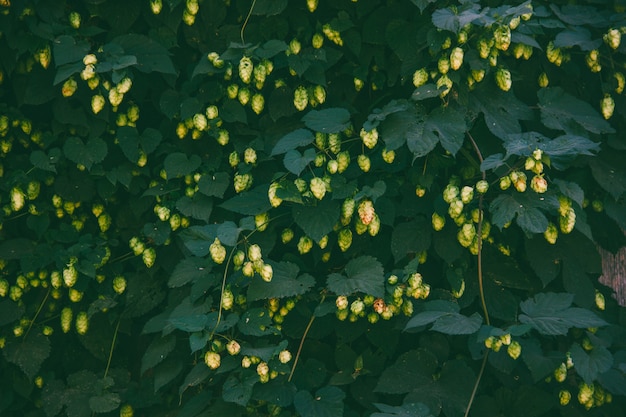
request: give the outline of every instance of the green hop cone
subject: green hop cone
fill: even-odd
[[[246,106],[249,102],[252,96],[251,91],[247,88],[243,87],[239,89],[237,96],[238,101],[239,101],[242,106]]]
[[[380,229],[381,225],[380,219],[378,215],[376,214],[375,214],[373,219],[372,220],[368,225],[368,232],[372,237],[377,235]]]
[[[557,240],[558,236],[558,230],[555,224],[554,224],[550,222],[547,228],[544,232],[544,237],[548,243],[553,244],[555,244]]]
[[[570,391],[566,390],[561,390],[559,393],[559,402],[561,406],[565,406],[569,404],[571,400],[571,395]]]
[[[511,75],[510,71],[504,68],[500,67],[495,73],[495,77],[496,83],[501,90],[505,91],[509,91],[512,85]]]
[[[12,211],[16,212],[21,210],[25,206],[26,196],[20,187],[13,187],[10,191],[10,197],[11,207]]]
[[[65,268],[63,270],[63,281],[65,286],[69,288],[73,287],[76,284],[78,276],[78,272],[72,263]]]
[[[373,129],[367,132],[365,129],[361,129],[360,134],[363,143],[367,148],[371,149],[375,147],[378,141],[379,136],[376,128]]]
[[[559,221],[560,230],[564,234],[572,233],[571,232],[575,226],[576,216],[574,209],[570,207],[565,216],[560,216]]]
[[[454,47],[456,48],[453,48],[450,54],[450,58],[449,60],[451,69],[456,71],[457,70],[462,66],[464,58],[464,53],[463,49],[459,47]]]
[[[251,98],[251,107],[254,112],[258,115],[262,112],[264,108],[265,102],[264,98],[262,94],[256,93],[258,94],[254,94]]]
[[[217,264],[222,264],[226,257],[226,251],[225,247],[221,244],[220,239],[216,237],[213,243],[210,245],[209,250],[212,260]]]
[[[273,277],[273,269],[271,265],[267,264],[263,264],[259,273],[263,280],[267,282],[271,281]]]
[[[319,85],[316,85],[313,89],[313,96],[315,100],[318,104],[323,104],[326,100],[326,91],[323,86]]]
[[[119,295],[123,294],[127,286],[127,282],[125,278],[123,276],[117,275],[113,280],[112,284],[114,292],[118,294]]]
[[[288,243],[293,239],[294,235],[294,233],[292,229],[290,228],[286,228],[282,231],[281,236],[281,240],[283,244],[287,244]]]
[[[386,148],[382,150],[382,157],[385,162],[389,164],[393,163],[395,159],[396,155],[395,151],[393,150],[387,150]]]
[[[331,152],[338,155],[340,153],[341,149],[341,143],[342,143],[340,134],[338,133],[332,133],[328,135],[328,145]]]
[[[250,83],[253,71],[253,64],[250,58],[244,55],[239,62],[238,69],[238,73],[241,80],[246,84]]]
[[[606,93],[601,101],[601,110],[603,117],[607,120],[611,118],[614,112],[615,107],[615,103],[613,98],[612,97],[609,93]]]
[[[310,237],[306,236],[302,236],[299,240],[297,246],[298,252],[302,255],[308,253],[313,247],[313,241]]]
[[[346,228],[342,228],[338,233],[338,245],[340,249],[342,252],[346,252],[348,250],[352,243],[352,238],[353,238],[351,229]]]
[[[445,217],[440,215],[436,212],[432,214],[432,224],[433,228],[435,231],[439,231],[443,229],[445,225]]]
[[[225,310],[231,310],[234,304],[234,295],[230,289],[226,288],[223,292],[221,298],[221,302],[222,308]]]
[[[257,262],[262,261],[262,254],[260,246],[257,244],[252,244],[248,249],[248,259],[252,262]]]
[[[156,252],[154,248],[147,248],[142,254],[142,258],[144,263],[147,268],[151,268],[154,264],[156,260]]]
[[[437,66],[438,70],[440,74],[447,74],[451,66],[450,60],[447,56],[443,56],[439,58]]]
[[[508,49],[511,43],[511,31],[510,27],[506,25],[502,25],[495,29],[493,34],[495,43],[494,45],[498,50],[505,51]]]
[[[429,76],[427,71],[424,67],[420,69],[415,71],[412,78],[413,84],[416,88],[418,88],[428,82]]]
[[[66,307],[61,310],[60,317],[61,328],[63,332],[63,333],[67,333],[70,331],[73,318],[73,312],[71,308],[70,307]]]
[[[567,377],[567,368],[565,363],[561,363],[559,367],[554,370],[553,374],[556,381],[560,383],[564,382]]]
[[[245,174],[236,174],[233,179],[234,183],[234,188],[237,193],[240,193],[250,188],[252,184],[252,178],[251,174],[247,173]]]
[[[489,183],[485,180],[481,180],[476,183],[476,191],[480,194],[484,194],[488,191],[489,187]]]
[[[210,369],[214,370],[220,367],[221,363],[221,357],[219,353],[211,351],[207,351],[204,358],[205,362],[205,363]]]
[[[464,186],[461,190],[460,194],[461,200],[464,204],[469,204],[472,200],[474,195],[474,191],[473,187],[468,186]]]
[[[82,311],[77,314],[75,322],[75,326],[76,330],[79,335],[84,335],[87,333],[89,326],[89,318],[87,312]]]
[[[603,294],[597,290],[596,289],[595,296],[595,304],[598,309],[602,311],[605,310],[606,304],[605,298]]]
[[[458,198],[460,192],[459,188],[455,185],[449,183],[443,191],[443,199],[446,203],[450,203]]]
[[[323,46],[324,40],[324,36],[320,33],[315,33],[312,38],[312,44],[313,48],[318,49],[319,49]]]
[[[517,341],[513,341],[508,345],[507,349],[507,353],[511,358],[515,360],[520,356],[522,349],[521,345]]]
[[[303,86],[298,86],[294,92],[294,96],[293,101],[294,107],[299,111],[303,111],[307,106],[309,101],[307,89]]]
[[[326,184],[322,179],[318,177],[315,177],[311,179],[310,184],[310,189],[315,198],[319,200],[323,199],[323,198],[326,193]]]
[[[621,34],[620,30],[614,28],[610,28],[607,33],[603,35],[603,39],[604,41],[611,49],[615,50],[620,47],[621,39]]]
[[[271,182],[268,192],[268,196],[270,203],[272,207],[279,207],[283,200],[277,196],[277,192],[280,187],[279,183],[274,182],[272,184]]]
[[[357,163],[359,167],[363,172],[367,172],[369,171],[371,167],[371,163],[370,159],[367,155],[363,154],[360,154],[357,159]]]
[[[337,172],[339,173],[343,173],[348,167],[350,163],[350,156],[348,151],[343,151],[338,153],[336,158],[337,162]]]

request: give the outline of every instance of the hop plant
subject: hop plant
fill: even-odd
[[[221,363],[221,357],[219,353],[211,351],[206,351],[204,359],[205,363],[210,369],[215,370],[220,367]]]
[[[222,264],[226,257],[226,248],[221,244],[220,239],[216,237],[213,242],[209,247],[209,251],[212,259],[216,264]]]
[[[459,47],[455,47],[451,51],[449,60],[451,69],[456,71],[457,70],[462,66],[464,57],[464,53],[463,49]]]
[[[505,91],[509,91],[512,85],[511,75],[510,71],[506,69],[501,67],[496,71],[495,76],[496,83],[501,90]]]
[[[360,136],[364,145],[368,148],[371,149],[375,147],[378,141],[378,137],[379,137],[377,129],[375,128],[369,131],[367,131],[363,128],[360,132]]]
[[[323,179],[322,179],[318,177],[315,177],[311,179],[310,184],[310,189],[313,196],[319,200],[323,199],[325,195],[327,190],[326,188],[326,184]]]

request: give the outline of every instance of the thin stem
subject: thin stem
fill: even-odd
[[[121,321],[121,316],[120,316],[117,323],[111,345],[105,370],[103,378],[106,378],[111,365],[114,348],[116,341]]]
[[[212,339],[219,325],[220,325],[223,312],[223,301],[226,283],[229,266],[233,256],[237,249],[237,246],[234,246],[230,252],[224,271],[223,276],[221,287],[220,299],[218,311],[218,315],[216,323],[209,337],[209,341]]]
[[[37,310],[34,317],[33,318],[30,322],[29,326],[25,333],[24,337],[24,341],[28,335],[38,316],[42,310],[46,302],[51,291],[51,288],[49,287],[47,292],[45,296]]]
[[[474,385],[473,390],[471,395],[465,412],[464,417],[468,416],[471,409],[472,404],[477,392],[482,376],[486,367],[486,365],[489,353],[489,349],[485,353],[477,379]]]
[[[244,36],[244,32],[252,12],[255,6],[257,0],[253,0],[251,6],[242,26],[240,34],[242,45],[246,44],[245,43]]]
[[[294,360],[291,371],[288,378],[289,383],[292,379],[300,357],[304,342],[313,323],[315,319],[315,313],[314,311],[306,327],[302,337],[296,354]],[[320,302],[320,305],[325,301],[325,295],[322,295],[322,298]]]

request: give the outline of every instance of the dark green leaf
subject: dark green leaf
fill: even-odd
[[[254,52],[256,56],[267,59],[272,57],[276,55],[289,49],[288,45],[284,41],[273,39],[266,42],[257,48]]]
[[[339,202],[334,201],[327,198],[319,202],[317,206],[294,206],[292,211],[294,221],[304,232],[307,235],[316,242],[320,241],[323,237],[332,231],[340,216]]]
[[[262,16],[269,16],[276,15],[282,12],[287,6],[289,0],[259,0],[251,11],[253,15]]]
[[[256,279],[251,282],[248,289],[247,298],[250,301],[274,298],[280,298],[294,296],[306,293],[310,289],[315,285],[315,281],[314,277],[308,274],[303,274],[298,276],[299,269],[297,265],[287,262],[278,263],[271,263],[273,270],[273,278],[269,283],[262,280]]]
[[[170,318],[169,323],[178,329],[187,332],[195,332],[203,330],[206,326],[208,322],[208,317],[204,314],[200,314],[196,315],[184,316]]]
[[[345,397],[345,393],[339,388],[331,386],[327,386],[317,390],[314,398],[308,391],[300,391],[295,395],[294,404],[296,411],[303,417],[343,417],[344,405],[343,401]]]
[[[136,67],[141,71],[148,73],[153,71],[162,73],[175,75],[177,72],[170,58],[168,50],[148,36],[137,34],[125,34],[114,39],[110,42],[122,46],[126,55],[132,55],[136,57],[137,61]]]
[[[54,62],[57,67],[62,66],[66,64],[73,63],[80,61],[80,65],[84,68],[82,61],[85,55],[89,54],[90,46],[87,41],[76,41],[72,36],[66,35],[61,35],[54,40],[52,52],[53,52]]]
[[[49,338],[39,333],[34,332],[26,338],[11,338],[7,341],[3,351],[4,358],[9,362],[18,366],[31,381],[39,372],[42,364],[48,358],[51,348]]]
[[[598,377],[600,375],[609,370],[613,364],[613,355],[603,346],[594,346],[592,350],[587,353],[578,343],[574,343],[570,348],[570,352],[572,360],[575,364],[576,371],[583,379],[588,384],[592,384]]]
[[[421,86],[416,89],[413,93],[411,97],[414,100],[418,101],[430,98],[440,96],[441,92],[445,90],[444,88],[439,89],[435,84],[430,83]]]
[[[303,154],[296,150],[287,151],[285,155],[283,160],[285,168],[294,174],[299,175],[309,164],[315,160],[316,153],[314,149],[306,149]]]
[[[613,133],[614,129],[610,125],[590,104],[575,97],[567,93],[561,87],[548,87],[538,90],[539,105],[541,113],[541,119],[545,126],[552,129],[564,131],[569,134],[583,136],[589,132],[598,134],[607,133]]]
[[[59,160],[61,153],[58,147],[50,150],[48,154],[47,154],[40,150],[36,150],[31,153],[30,157],[30,161],[35,167],[43,170],[52,172],[56,173],[56,164]]]
[[[280,139],[276,144],[271,152],[271,156],[279,155],[295,149],[299,147],[308,145],[313,142],[314,138],[313,134],[310,130],[306,129],[298,129],[294,131],[287,134]]]
[[[238,324],[238,328],[241,333],[252,336],[262,336],[270,334],[275,334],[276,330],[272,326],[272,319],[266,309],[262,308],[251,308],[244,312],[241,317]]]
[[[285,349],[288,344],[288,340],[283,340],[277,345],[272,346],[258,347],[242,346],[241,353],[243,355],[251,356],[255,356],[266,362],[270,361],[274,357],[279,354],[279,352]]]
[[[169,279],[168,284],[169,287],[174,288],[182,286],[190,282],[194,282],[200,280],[209,279],[212,263],[204,258],[193,257],[191,258],[186,258],[180,261],[176,266]]]
[[[362,256],[352,260],[346,265],[345,270],[347,277],[336,273],[330,274],[327,279],[327,285],[328,289],[338,295],[350,295],[359,292],[372,295],[376,297],[384,297],[384,271],[382,265],[376,258],[369,256]]]
[[[425,131],[425,136],[432,135],[436,135],[444,148],[454,156],[462,146],[466,130],[465,120],[463,115],[449,106],[441,106],[430,113],[424,127]]]
[[[400,406],[390,406],[385,404],[375,403],[373,404],[378,408],[380,412],[373,413],[369,417],[433,417],[428,407],[421,403],[406,403]]]
[[[230,177],[228,173],[222,172],[215,172],[217,173],[203,175],[198,183],[198,191],[203,194],[208,196],[213,197],[223,198],[225,192],[230,184]]]
[[[252,395],[252,390],[254,385],[258,380],[258,376],[249,376],[244,378],[231,373],[227,378],[223,385],[222,394],[222,399],[227,402],[232,402],[245,407],[248,403]]]
[[[167,178],[176,178],[184,176],[193,172],[200,166],[201,160],[199,156],[194,154],[189,157],[183,153],[178,152],[176,153],[172,153],[167,156],[164,161],[164,168],[167,174]]]
[[[77,164],[84,165],[89,171],[95,162],[96,163],[102,162],[106,156],[108,149],[106,144],[101,138],[93,138],[88,140],[85,145],[79,137],[69,137],[66,141],[63,147],[63,151],[66,157]]]
[[[574,26],[564,30],[557,34],[554,40],[554,47],[559,48],[566,48],[574,46],[579,46],[582,51],[589,51],[597,48],[602,44],[602,40],[598,38],[592,39],[590,31],[584,27]]]
[[[520,101],[510,92],[506,93],[493,86],[488,83],[484,83],[475,90],[470,99],[470,108],[483,113],[485,121],[487,127],[493,134],[501,139],[507,139],[510,134],[515,134],[521,132],[520,120],[528,120],[532,118],[533,114],[526,104]]]
[[[237,213],[247,215],[255,215],[268,211],[271,207],[268,197],[268,193],[269,185],[262,185],[251,190],[242,193],[230,199],[219,205],[223,209]]]
[[[421,386],[432,382],[432,375],[438,367],[438,362],[436,356],[426,349],[416,349],[403,353],[396,359],[395,363],[384,370],[374,390],[380,392],[390,394],[401,394],[409,392]]]
[[[174,334],[169,334],[169,335],[157,338],[154,339],[146,349],[141,361],[141,374],[145,373],[147,370],[152,368],[163,361],[174,350],[176,343],[176,338]]]
[[[107,413],[114,410],[118,408],[121,402],[120,394],[114,393],[102,393],[102,394],[89,398],[89,405],[91,409],[94,413]]]
[[[193,197],[183,196],[176,203],[176,207],[183,215],[207,222],[209,221],[213,207],[213,199],[202,194],[197,193]]]
[[[421,14],[431,3],[435,3],[437,1],[435,0],[412,0],[410,1],[418,7],[419,7]]]
[[[4,300],[0,302],[0,326],[4,326],[19,319],[23,315],[25,310],[24,306],[16,303],[11,300]]]
[[[463,335],[476,333],[482,324],[482,318],[477,312],[468,317],[461,314],[451,314],[449,313],[442,316],[436,320],[431,329],[432,330],[451,335]]]
[[[429,222],[422,218],[408,222],[395,225],[391,238],[391,251],[395,259],[396,263],[403,259],[407,254],[420,252],[429,249],[431,242],[431,233],[432,227]]]
[[[260,384],[255,387],[253,394],[253,398],[265,401],[271,404],[274,404],[280,407],[286,407],[291,405],[297,391],[296,387],[293,383],[275,379],[268,382],[269,383]]]
[[[171,358],[157,365],[154,369],[154,393],[156,393],[164,386],[173,380],[178,376],[183,369],[183,363],[179,359],[175,359]],[[201,363],[205,369],[208,369],[204,363]]]
[[[590,160],[590,165],[592,172],[594,178],[602,188],[611,194],[616,201],[626,192],[626,169],[623,163],[623,154],[619,152],[601,152],[598,157]]]
[[[321,110],[310,110],[302,119],[306,126],[313,131],[327,133],[337,133],[349,127],[350,123],[350,112],[344,108],[328,108]]]
[[[186,376],[184,381],[179,388],[179,395],[181,396],[185,392],[187,388],[194,387],[200,384],[210,376],[213,371],[203,362],[205,361],[199,361],[191,370]]]

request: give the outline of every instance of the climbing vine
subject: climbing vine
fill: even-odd
[[[624,91],[626,14],[622,2],[430,0],[357,1],[215,0],[76,1],[0,0],[0,372],[0,414],[19,416],[306,416],[623,416],[626,391],[626,338],[623,310],[597,279],[602,273],[598,248],[615,252],[625,245]]]

